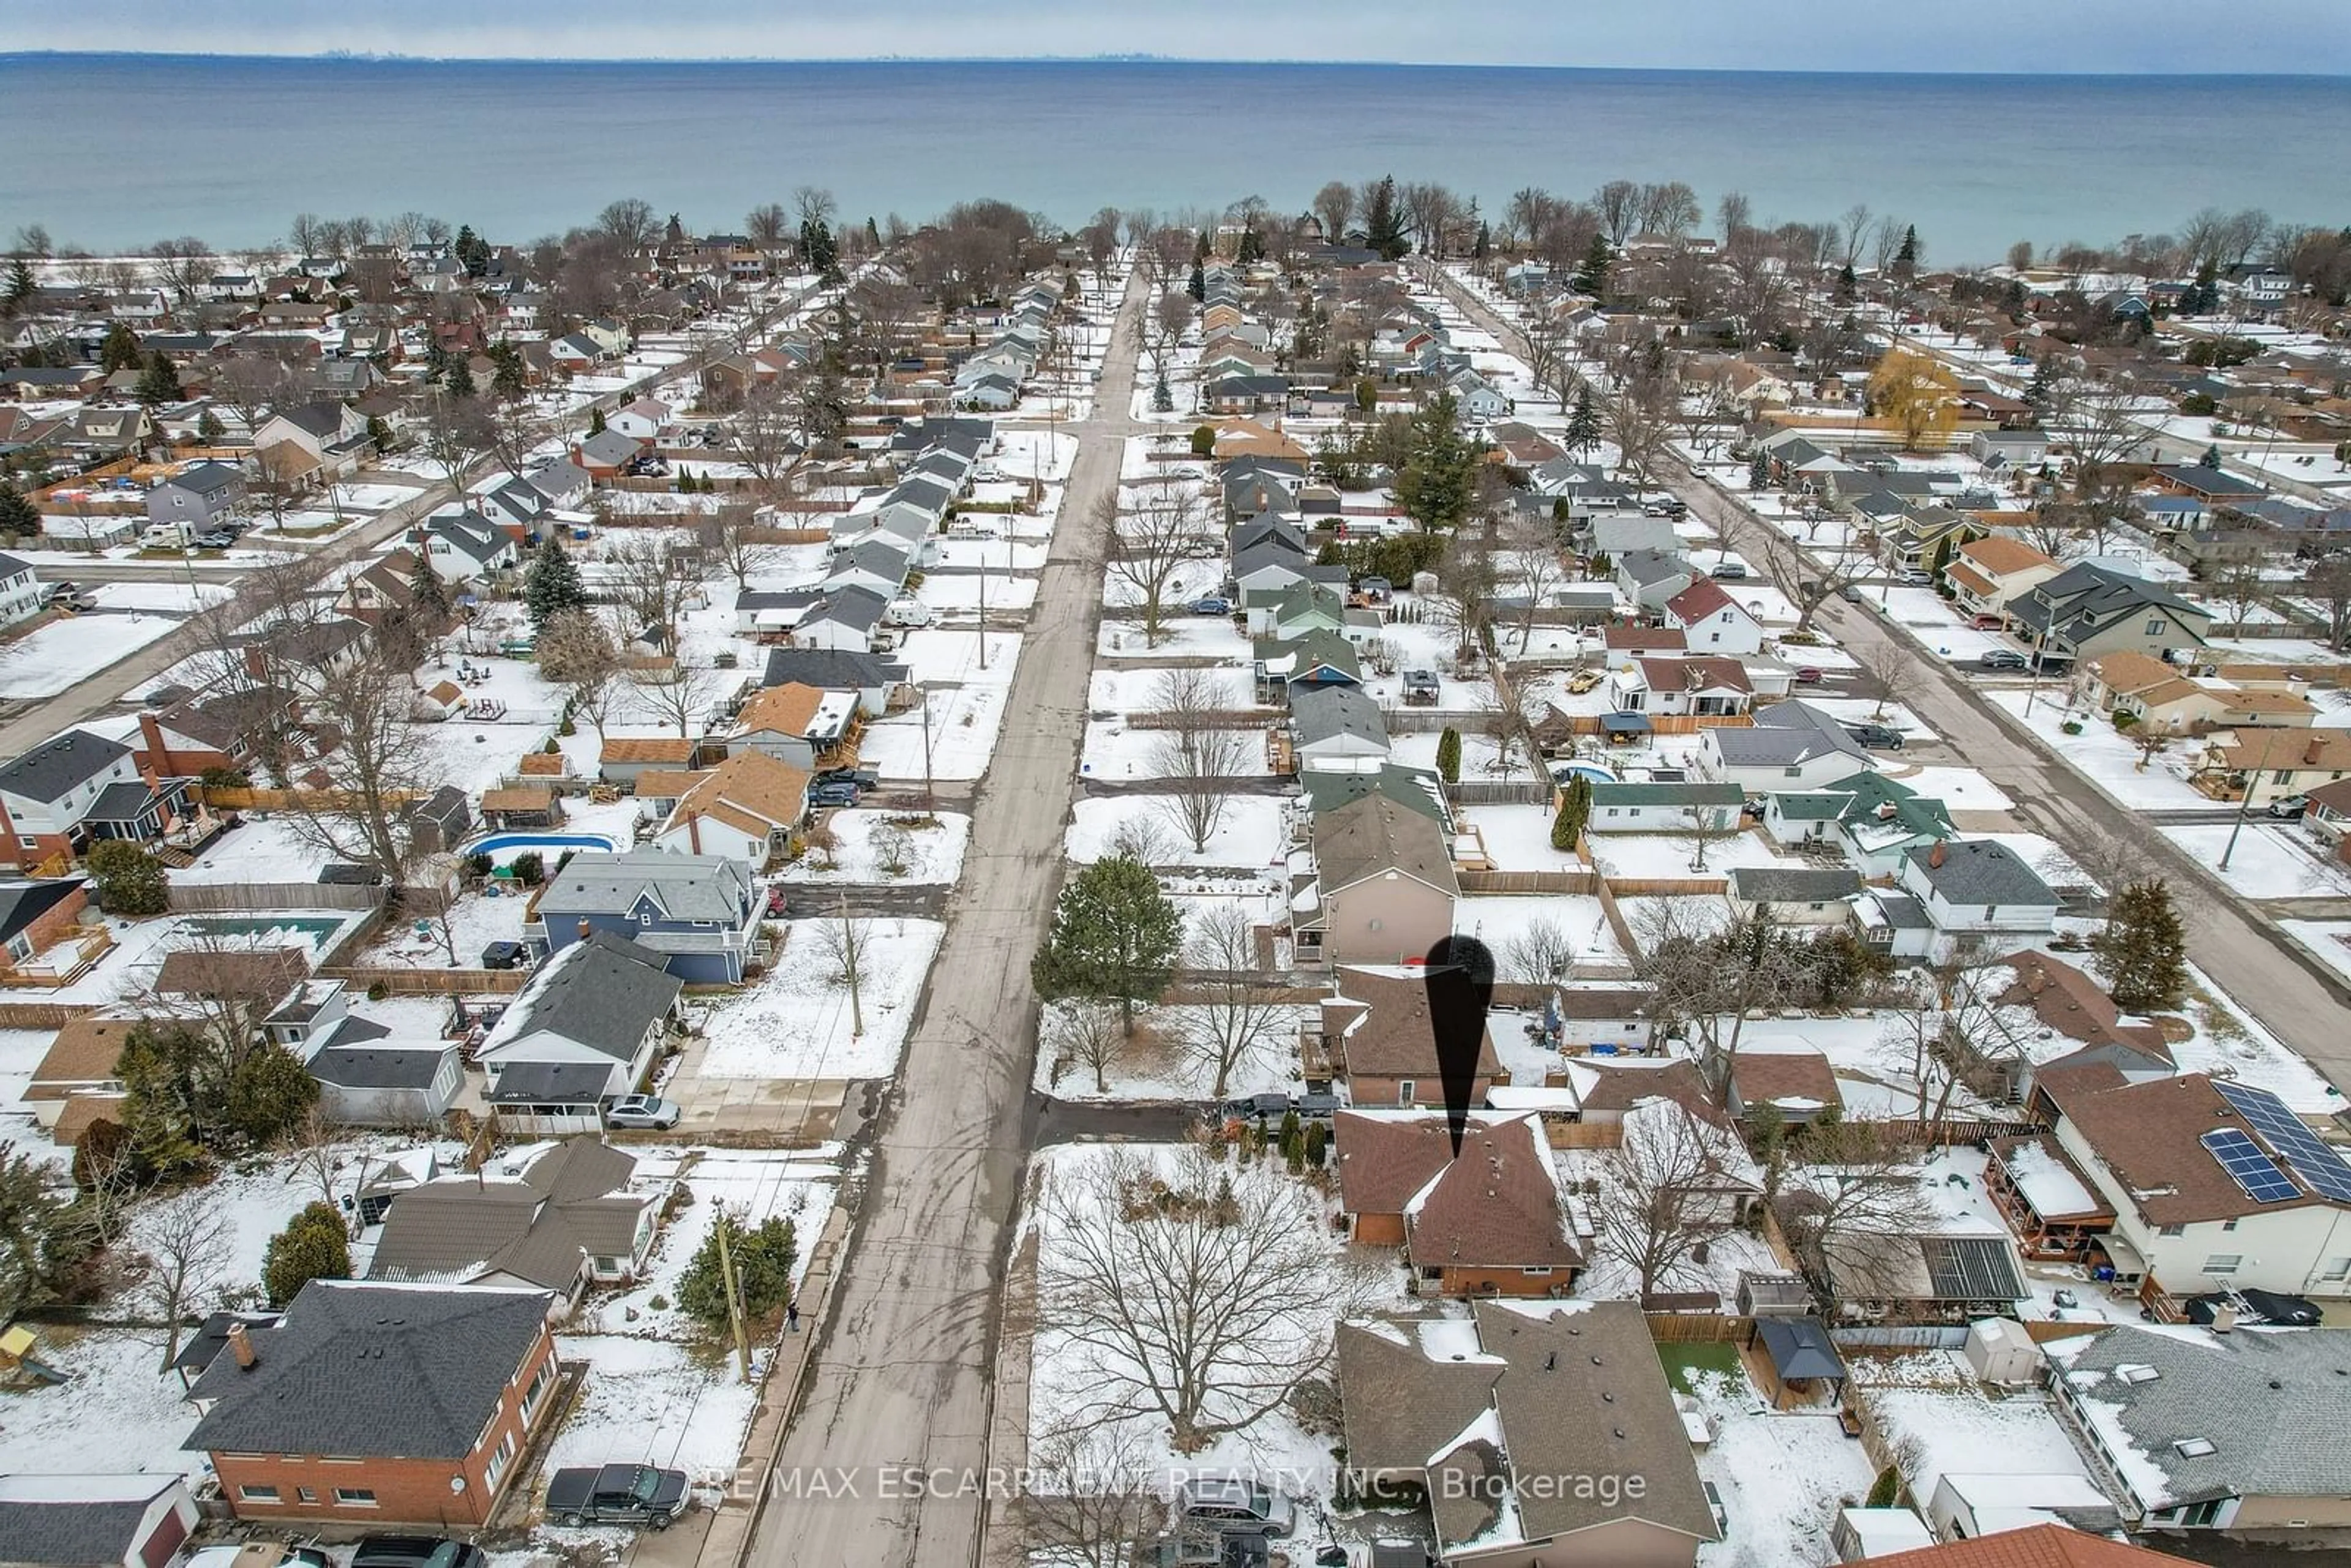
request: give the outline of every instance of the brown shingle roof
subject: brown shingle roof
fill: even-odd
[[[569,759],[563,754],[540,751],[525,754],[520,760],[517,771],[521,776],[538,778],[560,778],[569,774]]]
[[[1585,1059],[1582,1064],[1594,1073],[1594,1083],[1580,1096],[1583,1111],[1621,1113],[1647,1099],[1665,1098],[1710,1119],[1722,1115],[1695,1065],[1687,1060],[1677,1059],[1652,1066],[1631,1063],[1610,1063],[1602,1059]]]
[[[308,967],[302,951],[288,946],[248,951],[221,951],[205,948],[177,948],[165,956],[154,983],[154,989],[162,993],[218,998],[277,1001],[308,977]]]
[[[2005,536],[1992,535],[1960,546],[1957,553],[1968,561],[1994,575],[2003,575],[2038,566],[2056,564],[2046,553],[2021,540]]]
[[[1843,1104],[1832,1067],[1824,1054],[1817,1051],[1766,1051],[1750,1049],[1740,1051],[1732,1061],[1732,1078],[1740,1103],[1750,1108],[1761,1104],[1808,1101],[1823,1106]]]
[[[758,751],[747,751],[728,757],[677,800],[664,831],[701,816],[710,816],[747,832],[762,833],[797,822],[805,811],[809,773]]]
[[[2191,1561],[2053,1523],[2046,1523],[1872,1558],[1873,1568],[2174,1568]]]
[[[2171,1052],[2160,1029],[2150,1023],[2123,1023],[2121,1012],[2103,988],[2085,971],[2046,954],[2033,952],[2013,955],[2004,961],[2015,977],[1996,1000],[2002,1005],[2030,1007],[2042,1023],[2067,1038],[2090,1045],[2120,1045],[2165,1063],[2172,1061]]]
[[[36,1069],[22,1097],[29,1101],[63,1098],[70,1086],[107,1081],[114,1078],[124,1038],[140,1020],[133,1019],[104,1019],[92,1017],[71,1019],[59,1030]]]
[[[738,716],[738,727],[745,732],[771,731],[783,735],[803,736],[827,695],[822,689],[798,683],[788,683],[761,690],[744,706]]]
[[[1344,1001],[1361,1005],[1358,1017],[1341,1042],[1349,1073],[1378,1077],[1411,1077],[1436,1084],[1440,1077],[1425,985],[1418,974],[1400,977],[1346,967],[1338,978]],[[1501,1071],[1489,1026],[1482,1040],[1477,1075],[1490,1079]],[[1325,1005],[1325,1030],[1331,1030],[1334,1015],[1343,1017],[1351,1010],[1343,1003]]]
[[[1320,883],[1326,896],[1391,870],[1401,872],[1456,897],[1458,884],[1445,832],[1432,818],[1402,806],[1383,795],[1374,794],[1313,818],[1311,840]]]
[[[682,766],[691,758],[695,746],[689,740],[673,737],[607,737],[602,744],[600,759],[606,764],[619,763],[625,764],[662,763]]]
[[[484,812],[524,812],[549,810],[553,800],[553,792],[550,787],[541,784],[521,784],[495,788],[484,792],[481,803]]]
[[[2060,1103],[2064,1119],[2074,1125],[2099,1163],[2112,1171],[2148,1224],[2164,1225],[2242,1218],[2325,1201],[2306,1195],[2256,1204],[2199,1142],[2205,1133],[2220,1128],[2245,1129],[2247,1124],[2204,1074],[2194,1073],[2085,1092],[2067,1091]]]

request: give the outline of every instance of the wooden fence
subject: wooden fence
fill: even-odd
[[[95,1005],[9,1000],[0,1002],[0,1029],[55,1030],[78,1018],[89,1016],[99,1010]]]
[[[1728,1315],[1718,1312],[1651,1312],[1644,1314],[1653,1341],[1659,1343],[1733,1343],[1743,1341],[1753,1328],[1752,1318]]]
[[[1557,787],[1546,780],[1500,781],[1466,780],[1446,788],[1454,804],[1464,806],[1524,804],[1548,807],[1552,805]]]
[[[1620,1123],[1547,1122],[1543,1124],[1548,1143],[1552,1148],[1592,1150],[1622,1147],[1623,1130]]]
[[[1610,875],[1605,879],[1611,893],[1616,897],[1670,896],[1690,896],[1724,894],[1727,886],[1727,877],[1646,878],[1627,878]]]
[[[315,883],[193,883],[174,882],[170,886],[170,907],[173,913],[247,914],[281,910],[364,911],[381,907],[389,894],[385,884],[369,886]]]
[[[320,977],[342,980],[364,991],[380,985],[391,995],[460,996],[480,994],[511,995],[521,991],[529,977],[529,971],[516,969],[374,967],[343,967],[319,969]]]
[[[1462,894],[1545,895],[1571,894],[1588,895],[1597,892],[1598,877],[1590,871],[1521,871],[1512,872],[1461,870],[1456,873],[1457,883]]]
[[[324,790],[293,791],[268,788],[206,787],[199,784],[193,791],[214,810],[262,811],[305,809],[329,812],[353,809],[359,802],[348,791]],[[417,797],[417,791],[387,790],[383,800],[391,806],[398,807]]]

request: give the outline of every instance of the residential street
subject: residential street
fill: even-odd
[[[2031,738],[1949,665],[1911,644],[1915,677],[1902,697],[1954,752],[2015,800],[2014,816],[2072,852],[2104,838],[2117,841],[2142,854],[2147,870],[2170,877],[2179,887],[2190,927],[2190,957],[2222,988],[2340,1089],[2351,1086],[2351,1042],[2338,1024],[2351,992],[2299,958],[2229,886],[2224,876],[2185,854],[2147,819],[2121,808]],[[1737,499],[1703,480],[1670,454],[1658,463],[1659,478],[1689,504],[1695,516],[1719,530],[1726,517],[1750,530],[1766,527]],[[1901,634],[1876,611],[1831,599],[1817,616],[1828,632],[1861,660]],[[1514,351],[1524,351],[1517,331],[1446,276],[1445,290],[1458,308]],[[1753,564],[1772,571],[1776,563],[1767,558]]]
[[[780,1453],[774,1487],[747,1559],[758,1567],[971,1563],[979,1554],[987,1505],[976,1489],[986,1463],[1001,1283],[1032,1130],[1029,1095],[1036,1007],[1028,972],[1058,890],[1108,542],[1093,514],[1117,484],[1134,373],[1142,291],[1129,284],[1089,418],[1067,427],[1081,442],[1008,705],[1006,729],[977,796],[964,879],[947,905],[947,928],[895,1085],[881,1112],[861,1210],[814,1352],[803,1403]],[[810,1496],[818,1474],[838,1479],[831,1496]]]

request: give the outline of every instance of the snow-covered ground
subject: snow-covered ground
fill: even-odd
[[[2082,1459],[2043,1395],[2022,1393],[1996,1398],[1976,1383],[1956,1352],[1930,1351],[1893,1358],[1858,1358],[1850,1367],[1861,1401],[1879,1427],[1913,1496],[1929,1497],[1942,1475],[2086,1475]]]
[[[1271,797],[1235,795],[1225,798],[1221,814],[1202,850],[1195,852],[1190,832],[1176,815],[1182,799],[1173,795],[1139,794],[1081,800],[1075,803],[1065,845],[1069,859],[1084,864],[1112,856],[1122,838],[1156,840],[1152,863],[1176,866],[1259,867],[1282,860],[1289,842],[1290,802]]]
[[[831,811],[824,820],[834,842],[829,854],[812,848],[782,869],[777,880],[793,882],[876,883],[894,882],[917,884],[951,883],[958,878],[969,835],[970,818],[957,813],[940,813],[932,821],[872,810],[847,809]],[[899,862],[894,871],[883,862],[894,857]]]
[[[1802,866],[1810,862],[1782,854],[1757,830],[1719,834],[1704,845],[1704,865],[1698,868],[1694,862],[1699,841],[1698,836],[1668,833],[1606,833],[1591,835],[1586,841],[1598,866],[1611,876],[1633,880],[1673,880],[1724,876],[1734,867]]]
[[[925,707],[927,711],[928,776],[936,782],[967,781],[979,778],[986,770],[1003,725],[1007,693],[1005,685],[971,685],[928,689],[924,705],[868,725],[860,742],[860,764],[876,770],[887,781],[919,782],[925,778]]]
[[[706,1077],[783,1080],[883,1078],[894,1071],[928,968],[945,929],[936,922],[908,919],[853,919],[850,924],[864,939],[858,995],[864,1032],[855,1034],[851,993],[826,929],[838,922],[812,919],[789,922],[782,953],[765,978],[744,993],[715,1003],[708,1013],[701,1072]]]
[[[183,623],[183,617],[132,609],[125,613],[97,612],[57,618],[0,648],[0,698],[36,699],[54,696],[162,637]]]
[[[1986,693],[1988,699],[2029,727],[2043,746],[2121,805],[2139,809],[2209,808],[2216,803],[2187,783],[2187,771],[2198,748],[2194,741],[2175,741],[2149,761],[2137,746],[2102,716],[2065,708],[2062,691],[2045,688],[2036,698],[2027,691],[2000,690]],[[2070,720],[2081,724],[2081,733],[2068,736],[2061,727]]]
[[[1042,1043],[1037,1055],[1034,1087],[1061,1099],[1078,1101],[1202,1101],[1214,1094],[1215,1065],[1212,1044],[1218,1021],[1209,1009],[1196,1005],[1173,1004],[1154,1007],[1138,1017],[1136,1037],[1122,1044],[1114,1060],[1105,1064],[1099,1084],[1093,1065],[1073,1054],[1063,1041],[1066,1009],[1058,1004],[1047,1010],[1042,1025]],[[1246,1052],[1228,1079],[1225,1098],[1280,1091],[1303,1092],[1295,1044],[1300,1027],[1314,1016],[1314,1009],[1277,1005],[1262,1009],[1263,1031],[1259,1044]]]
[[[2277,825],[2256,814],[2248,816],[2241,830],[2227,822],[2163,825],[2164,834],[2199,862],[2217,868],[2224,852],[2229,853],[2228,884],[2241,894],[2254,899],[2331,898],[2351,896],[2351,868],[2328,857],[2308,833],[2296,827]],[[2235,837],[2233,851],[2229,850],[2232,831]]]
[[[1081,776],[1109,779],[1151,779],[1164,777],[1171,770],[1163,751],[1176,741],[1176,731],[1128,727],[1122,719],[1090,720],[1081,753]],[[1226,777],[1265,777],[1271,771],[1265,732],[1259,730],[1229,731],[1233,763]],[[1186,770],[1179,759],[1172,770],[1180,773]]]

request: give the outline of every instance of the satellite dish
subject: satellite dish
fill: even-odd
[[[466,1487],[466,1479],[463,1473],[458,1473],[451,1477],[449,1486],[453,1495],[464,1492]]]

